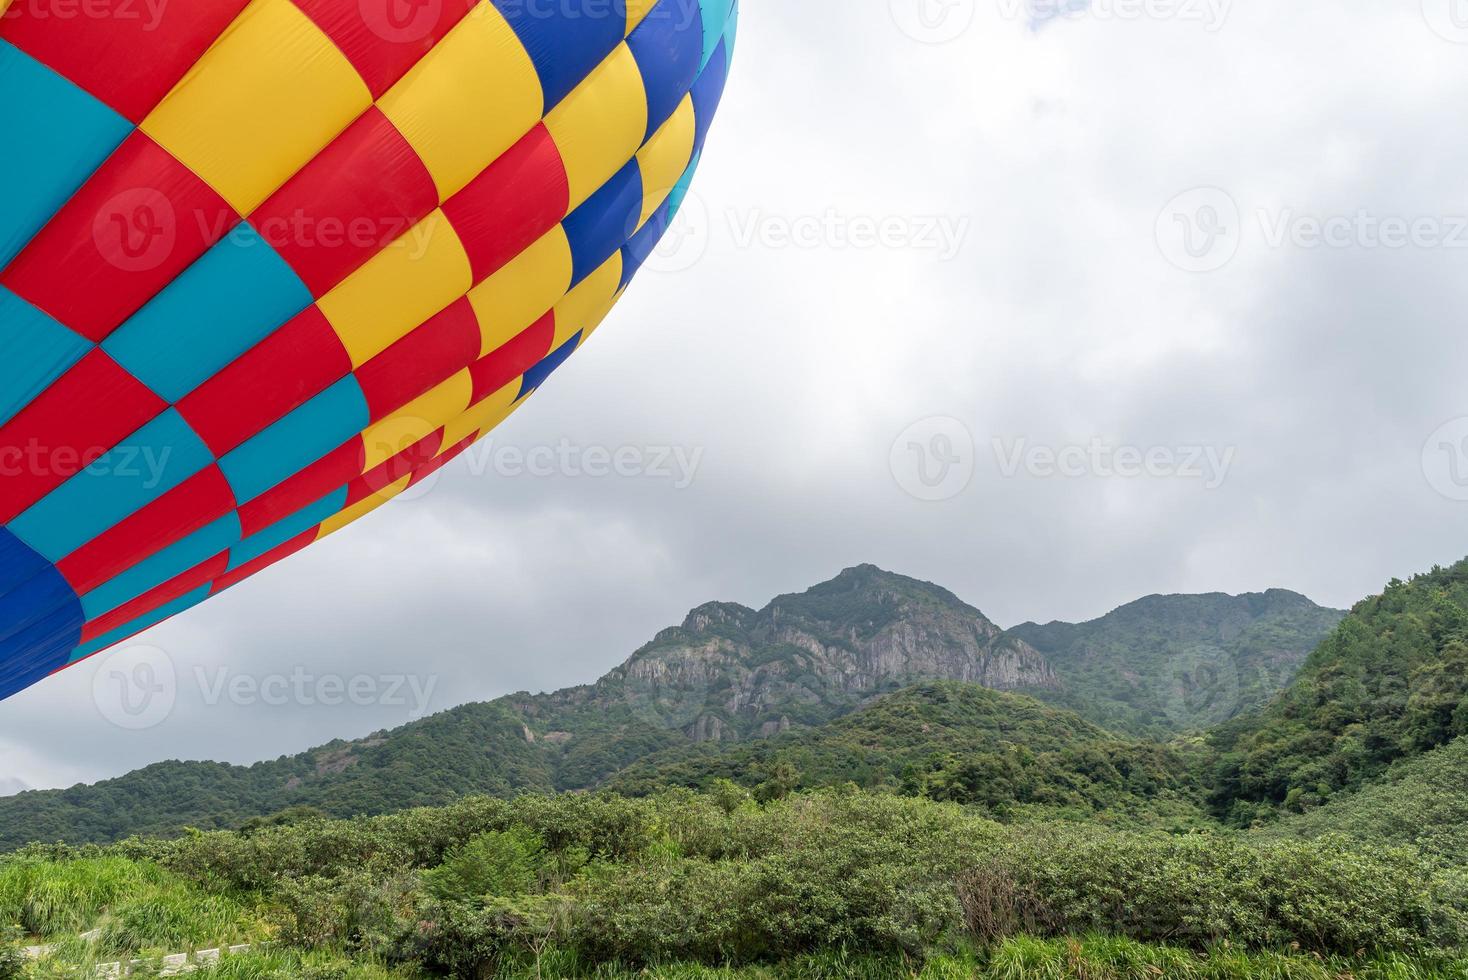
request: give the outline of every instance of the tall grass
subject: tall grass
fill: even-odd
[[[158,890],[170,880],[170,874],[152,863],[131,861],[120,857],[98,857],[54,863],[35,860],[16,860],[0,864],[0,921],[17,924],[30,935],[45,938],[83,931],[92,927],[103,912],[125,898]]]
[[[61,861],[17,860],[0,864],[0,923],[14,923],[40,943],[89,935],[83,945],[93,946],[99,955],[127,955],[149,950],[180,952],[247,941],[265,935],[256,915],[231,898],[207,893],[153,863],[108,856]]]
[[[987,968],[979,975],[988,980],[1232,980],[1468,980],[1468,960],[1413,958],[1400,955],[1350,958],[1274,952],[1249,952],[1220,946],[1202,953],[1172,947],[1140,943],[1129,939],[1105,936],[1061,939],[1038,939],[1019,935],[997,944],[989,952]]]

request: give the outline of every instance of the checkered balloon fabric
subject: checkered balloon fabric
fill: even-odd
[[[439,469],[512,413],[591,335],[651,253],[684,199],[726,82],[738,17],[732,0],[14,0],[0,6],[0,406],[0,699],[220,592],[346,525]]]

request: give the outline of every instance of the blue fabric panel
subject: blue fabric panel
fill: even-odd
[[[92,346],[88,340],[73,332],[0,285],[0,426],[7,422],[86,353]]]
[[[700,155],[705,144],[728,79],[728,67],[727,46],[721,43],[714,57],[704,69],[691,91],[695,115],[695,132],[694,157]]]
[[[628,242],[623,251],[623,270],[620,289],[625,289],[658,245],[670,224],[672,215],[672,206],[671,201],[665,201],[649,220]]]
[[[241,526],[237,513],[232,512],[182,538],[83,596],[81,601],[84,613],[89,621],[115,609],[226,550],[241,539]]]
[[[103,342],[103,350],[165,400],[175,403],[312,303],[312,294],[280,256],[247,223],[236,228]]]
[[[355,376],[348,375],[223,457],[219,463],[239,503],[248,502],[327,454],[366,428],[371,420],[367,403]]]
[[[80,640],[82,626],[79,606],[62,609],[0,643],[0,692],[0,701],[42,680],[70,662],[70,656]]]
[[[74,649],[67,662],[75,663],[120,642],[141,631],[190,608],[205,600],[210,595],[211,585],[207,584],[193,591],[91,641]]]
[[[52,563],[43,558],[18,538],[4,526],[0,526],[0,598],[13,591],[52,567]]]
[[[263,555],[341,511],[347,505],[348,491],[346,486],[245,539],[231,549],[228,569],[232,571]]]
[[[522,379],[522,385],[517,400],[526,397],[540,387],[550,375],[562,365],[576,349],[583,337],[579,331],[577,334],[525,373]]]
[[[645,138],[650,138],[674,113],[695,82],[702,64],[703,30],[699,7],[684,0],[665,0],[653,9],[626,40],[642,73],[648,105],[649,117]]]
[[[88,93],[7,42],[0,39],[0,131],[5,137],[0,159],[0,268],[8,264],[135,127],[131,123]]]
[[[595,194],[566,218],[563,224],[573,257],[572,287],[585,279],[610,258],[634,233],[645,200],[639,163],[634,159],[597,190]]]
[[[546,113],[559,103],[616,49],[626,34],[626,5],[622,2],[587,4],[571,2],[528,2],[524,0],[493,0],[495,8],[504,16],[531,57],[544,90],[544,108]]]
[[[65,655],[79,640],[84,615],[75,593],[53,565],[26,545],[7,529],[0,527],[0,698],[4,698],[43,677],[65,663]]]
[[[54,563],[211,464],[214,456],[175,409],[170,408],[84,469],[78,472],[12,521],[9,527],[22,541]]]

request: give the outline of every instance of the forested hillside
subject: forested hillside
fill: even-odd
[[[1008,633],[1041,651],[1063,682],[1058,690],[1035,690],[1034,695],[1114,730],[1165,739],[1178,733],[1210,727],[1258,707],[1289,684],[1309,654],[1346,614],[1322,607],[1296,593],[1276,588],[1265,593],[1151,596],[1121,607],[1099,619],[1085,623],[1023,624]]]
[[[1445,746],[1395,764],[1385,775],[1359,790],[1303,814],[1293,815],[1263,829],[1269,836],[1308,838],[1338,833],[1366,842],[1409,844],[1446,861],[1468,868],[1468,738],[1459,738]]]
[[[886,697],[829,725],[735,746],[700,745],[669,750],[635,764],[610,780],[607,787],[632,794],[653,793],[672,785],[703,788],[722,778],[753,790],[757,798],[775,798],[797,788],[838,787],[845,784],[974,805],[990,815],[1006,819],[1034,811],[1088,818],[1145,814],[1147,818],[1197,816],[1197,788],[1183,753],[1159,744],[1117,737],[1073,715],[1023,696],[992,692],[970,684],[925,684]]]
[[[1213,776],[1212,803],[1219,816],[1242,826],[1280,811],[1300,812],[1325,804],[1384,774],[1392,763],[1428,752],[1468,733],[1468,560],[1403,581],[1392,580],[1382,594],[1362,600],[1312,654],[1289,689],[1263,711],[1221,726],[1210,737],[1210,746],[1219,756]]]

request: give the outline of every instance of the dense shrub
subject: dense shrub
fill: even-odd
[[[1359,949],[1419,950],[1460,945],[1467,934],[1462,899],[1412,851],[1398,848],[1366,848],[1335,837],[1309,842],[1256,843],[1234,836],[1109,833],[1068,826],[1016,832],[988,861],[959,877],[959,892],[972,932],[983,938],[1022,932],[1050,934],[1102,931],[1150,941],[1171,941],[1203,946],[1226,940],[1252,948],[1275,948],[1295,944],[1309,950],[1350,953]]]
[[[289,949],[379,958],[407,969],[478,978],[537,964],[784,963],[841,950],[863,963],[934,961],[935,951],[975,946],[995,953],[989,972],[1037,955],[1052,969],[1068,938],[1087,935],[1169,946],[1129,973],[1123,944],[1109,948],[1122,966],[1087,966],[1086,978],[1146,976],[1168,956],[1219,959],[1218,948],[1350,956],[1402,952],[1415,962],[1464,945],[1468,894],[1461,877],[1404,848],[1378,847],[1331,836],[1311,841],[1260,841],[1238,833],[1119,832],[1070,824],[1007,827],[953,804],[854,791],[799,794],[760,806],[735,793],[706,798],[682,791],[637,800],[601,795],[466,801],[453,807],[345,822],[310,821],[237,833],[201,833],[170,842],[131,841],[107,850],[30,855],[0,867],[0,908],[34,922],[87,924],[106,911],[104,943],[137,946],[143,936],[190,944],[229,925],[209,910],[253,908]],[[153,882],[137,907],[98,880]],[[70,904],[38,901],[66,881],[84,898]],[[175,916],[180,888],[193,889],[192,917]],[[1294,957],[1272,975],[1312,977]],[[1231,976],[1211,966],[1198,977]]]

